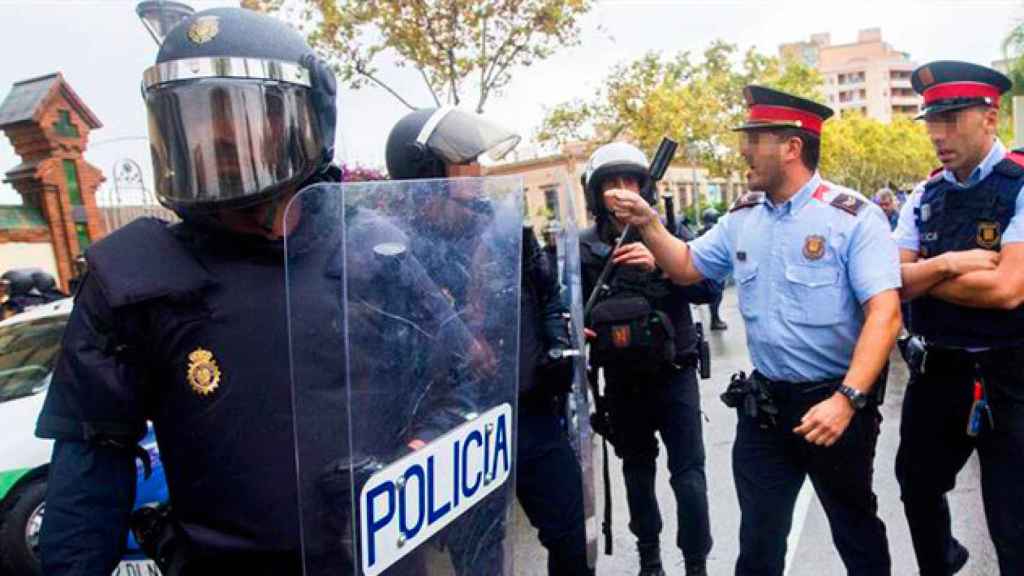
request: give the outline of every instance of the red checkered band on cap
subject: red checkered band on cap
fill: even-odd
[[[961,98],[988,98],[991,106],[998,107],[1000,94],[999,89],[989,84],[974,82],[950,82],[937,85],[927,89],[923,93],[925,107],[940,101]]]
[[[799,127],[820,135],[823,121],[819,116],[803,110],[782,106],[757,104],[750,107],[747,121],[756,122],[799,122]]]

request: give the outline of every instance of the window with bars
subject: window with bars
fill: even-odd
[[[69,111],[65,110],[58,110],[58,121],[54,123],[53,127],[57,134],[67,137],[77,137],[80,135],[76,126],[72,124]]]

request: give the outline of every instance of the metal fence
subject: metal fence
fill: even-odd
[[[108,234],[140,217],[155,217],[174,222],[179,219],[174,212],[160,205],[152,191],[145,186],[141,167],[133,159],[121,159],[115,163],[112,172],[112,184],[100,190],[97,199],[97,205],[103,217]]]

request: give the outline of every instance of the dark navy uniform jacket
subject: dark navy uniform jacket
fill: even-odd
[[[130,448],[142,437],[148,419],[154,425],[175,513],[191,539],[209,552],[296,551],[300,547],[291,378],[303,388],[297,396],[304,407],[299,447],[302,464],[316,470],[338,455],[347,429],[343,272],[345,265],[338,224],[307,210],[288,242],[291,310],[286,296],[283,243],[150,219],[136,221],[94,245],[86,254],[91,268],[79,292],[36,434],[58,440],[52,467],[47,519],[43,535],[44,567],[49,574],[108,574],[116,563],[124,537],[134,477]],[[435,436],[448,427],[424,409],[417,424],[387,413],[410,438]],[[381,241],[401,241],[401,235],[367,210],[350,226],[379,235]],[[376,336],[388,337],[367,308],[354,307],[351,329],[377,329]],[[356,291],[373,287],[373,259],[366,257],[354,269],[361,272],[348,283]],[[354,395],[364,402],[406,403],[386,392]],[[443,315],[444,298],[423,298],[427,315]],[[294,375],[289,364],[289,313],[294,341]],[[353,414],[387,412],[354,406]],[[382,383],[352,383],[358,390]]]

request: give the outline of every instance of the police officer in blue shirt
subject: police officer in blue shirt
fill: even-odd
[[[1003,575],[1024,574],[1024,436],[1024,196],[1024,159],[1016,152],[1008,153],[997,137],[999,96],[1011,87],[1010,79],[995,70],[965,62],[939,61],[920,66],[912,75],[913,88],[924,97],[923,119],[942,166],[915,190],[903,209],[895,235],[900,252],[903,280],[902,298],[910,301],[914,333],[924,338],[927,352],[921,372],[909,383],[904,401],[896,470],[922,576],[953,574],[965,565],[969,553],[952,535],[947,494],[970,455],[977,449],[983,473],[982,492],[987,521]]]
[[[737,576],[781,576],[795,500],[805,477],[809,476],[829,519],[835,543],[850,575],[889,575],[891,565],[885,528],[877,514],[877,501],[872,489],[873,458],[880,419],[874,390],[900,327],[898,288],[900,284],[897,252],[882,212],[859,194],[823,180],[816,172],[822,122],[833,114],[827,107],[768,88],[749,86],[745,91],[750,117],[740,129],[741,152],[749,166],[747,177],[751,189],[712,230],[688,246],[665,232],[649,206],[633,193],[608,191],[616,215],[638,227],[660,266],[677,283],[689,284],[704,278],[723,279],[730,271],[735,275],[754,373],[750,379],[737,375],[729,391],[740,394],[740,412],[732,460],[742,515]]]

